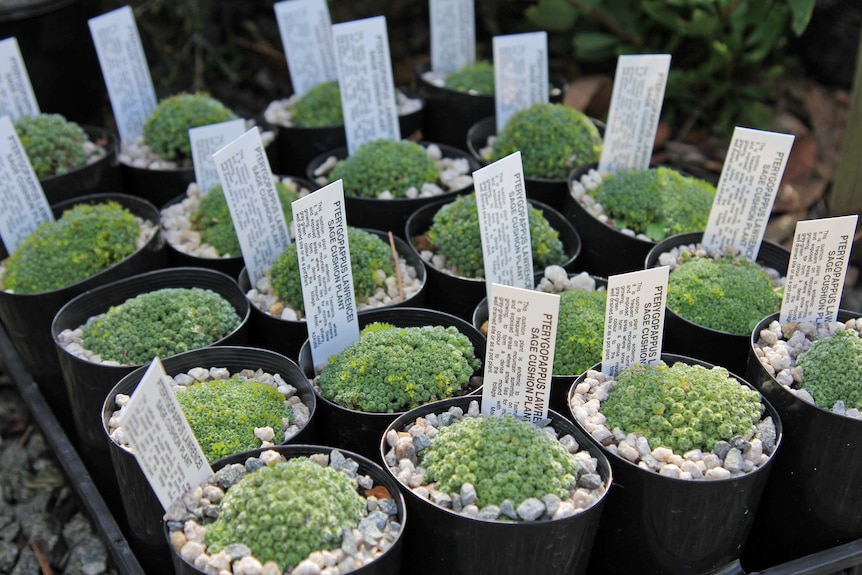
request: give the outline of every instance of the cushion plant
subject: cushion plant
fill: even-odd
[[[441,173],[437,165],[429,156],[423,147],[415,143],[403,140],[375,140],[361,146],[343,162],[339,163],[329,174],[329,182],[343,179],[345,196],[376,198],[384,191],[396,198],[406,197],[410,188],[421,189],[424,183],[435,183]]]
[[[67,120],[60,114],[37,114],[39,115],[22,117],[14,123],[14,127],[37,177],[42,179],[64,173],[87,164],[87,155],[83,148],[88,139],[86,132],[77,124]]]
[[[862,338],[854,329],[837,330],[833,335],[815,340],[809,349],[801,353],[797,358],[796,363],[802,370],[800,387],[809,393],[817,406],[831,411],[838,402],[843,402],[845,409],[862,409]]]
[[[448,74],[445,79],[444,86],[449,89],[476,94],[491,95],[495,94],[495,83],[494,68],[492,64],[486,61],[476,61]]]
[[[235,118],[234,113],[223,104],[205,93],[180,93],[163,99],[145,122],[143,129],[144,142],[158,155],[165,160],[181,161],[191,157],[191,147],[188,135],[189,129],[227,121]]]
[[[337,80],[320,83],[301,96],[293,103],[292,112],[293,125],[297,127],[317,127],[342,125],[344,121],[339,85]]]

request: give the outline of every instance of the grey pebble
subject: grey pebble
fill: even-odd
[[[478,518],[485,520],[496,520],[500,515],[500,507],[493,505],[487,505],[479,510]]]
[[[740,436],[734,436],[730,441],[731,446],[736,449],[742,452],[746,452],[750,449],[751,445],[747,440]]]
[[[439,415],[439,427],[444,427],[452,424],[453,417],[450,412],[445,412]]]
[[[452,509],[457,512],[461,512],[463,505],[459,494],[454,493],[450,495],[452,504]]]
[[[338,450],[332,450],[330,454],[330,467],[336,470],[344,472],[350,477],[356,477],[359,466],[357,462],[347,458]]]
[[[17,560],[19,551],[18,546],[12,542],[3,540],[4,541],[0,541],[0,573],[9,573]]]
[[[771,453],[774,451],[776,444],[776,431],[774,422],[772,420],[771,416],[770,416],[763,419],[757,426],[757,430],[755,434],[762,441],[764,452]]]
[[[741,471],[744,465],[744,459],[740,450],[736,448],[732,448],[726,454],[723,467],[731,472],[736,472]]]
[[[551,517],[557,510],[562,501],[557,495],[553,494],[545,494],[541,499],[546,509],[546,514]]]
[[[473,485],[469,483],[464,483],[461,487],[460,493],[460,497],[462,506],[473,505],[477,500],[477,494],[475,489]]]
[[[94,535],[91,534],[70,550],[68,559],[64,573],[64,575],[94,575],[105,572],[107,563],[107,551],[103,543]]]
[[[533,521],[541,517],[545,511],[545,507],[541,500],[534,498],[527,498],[517,508],[517,515],[525,521]]]
[[[418,434],[413,437],[413,445],[416,453],[420,452],[425,449],[431,445],[431,440],[424,434]]]
[[[578,486],[583,488],[592,490],[597,489],[601,486],[602,482],[601,475],[594,473],[588,473],[580,476],[578,480]]]
[[[501,503],[500,510],[500,514],[514,520],[518,518],[512,500],[506,499]]]
[[[732,448],[731,444],[725,441],[717,441],[713,450],[713,453],[717,455],[720,459],[724,460],[727,454]]]
[[[378,508],[384,513],[388,515],[396,515],[398,510],[396,501],[393,499],[388,499],[378,499]]]
[[[241,464],[231,464],[222,468],[215,473],[215,479],[214,483],[218,484],[222,489],[227,490],[247,474],[245,467]]]
[[[264,462],[260,458],[251,457],[245,460],[245,467],[248,472],[251,473],[260,469],[265,466]]]
[[[432,491],[430,494],[430,498],[433,503],[441,507],[450,508],[452,505],[452,498],[447,494],[441,491]]]
[[[357,528],[362,535],[364,540],[373,540],[375,541],[381,538],[383,534],[372,516],[364,517],[359,523]],[[385,525],[385,515],[384,517],[384,527]]]

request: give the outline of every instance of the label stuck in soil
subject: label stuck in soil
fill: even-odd
[[[8,115],[14,120],[27,116],[40,115],[40,110],[19,45],[16,37],[11,37],[0,42],[0,115]]]
[[[300,96],[312,88],[327,81],[336,80],[338,76],[333,49],[331,23],[330,15],[326,0],[284,0],[274,4],[275,14],[293,88],[295,95]]]
[[[225,122],[189,129],[189,135],[196,181],[202,193],[206,193],[214,187],[219,184],[219,180],[212,154],[242,135],[246,131],[244,119],[237,119]]]
[[[495,76],[495,95],[496,127],[498,134],[512,114],[538,102],[549,103],[549,86],[547,34],[542,31],[528,33],[497,36],[493,37],[493,56]]]
[[[475,13],[473,0],[429,0],[430,27],[431,33],[431,70],[438,73],[449,73],[459,70],[475,61]]]

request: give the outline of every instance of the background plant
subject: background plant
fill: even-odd
[[[329,182],[343,179],[344,191],[346,196],[376,198],[384,191],[388,191],[396,198],[405,197],[408,189],[413,188],[420,190],[423,184],[436,182],[439,176],[439,169],[435,162],[430,158],[423,147],[413,142],[401,140],[375,140],[361,146],[343,162],[339,163],[329,175]]]
[[[817,406],[829,410],[840,400],[848,408],[862,409],[862,339],[851,330],[841,330],[828,337],[816,340],[809,349],[797,356],[796,365],[802,368],[803,378],[800,386],[811,394]]]
[[[560,301],[559,321],[556,337],[556,348],[553,371],[553,375],[574,375],[582,373],[601,361],[603,342],[607,292],[603,290],[570,289],[559,293]]]
[[[478,60],[458,70],[450,73],[446,77],[444,85],[448,88],[459,91],[487,95],[493,95],[495,92],[495,85],[494,68],[492,64],[483,60]]]
[[[337,80],[324,82],[314,87],[297,99],[291,109],[291,118],[294,125],[298,127],[315,127],[339,125],[344,124],[342,105],[339,85]]]
[[[77,124],[66,120],[61,114],[40,114],[39,115],[22,117],[14,123],[15,130],[37,177],[41,179],[64,173],[86,164],[87,158],[83,148],[88,139],[86,132]]]
[[[188,134],[189,129],[235,119],[234,113],[223,104],[205,93],[180,93],[161,100],[157,107],[146,121],[143,128],[143,137],[147,145],[164,160],[181,160],[189,158],[191,154],[191,147]]]

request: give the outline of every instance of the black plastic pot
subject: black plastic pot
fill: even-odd
[[[404,533],[408,529],[406,504],[396,482],[378,464],[359,454],[341,449],[337,449],[346,457],[358,463],[358,474],[371,476],[375,485],[384,487],[396,503],[398,521],[402,527],[400,534],[391,547],[371,562],[349,573],[360,575],[397,575],[401,573]],[[335,448],[316,445],[284,445],[269,448],[280,453],[286,458],[308,456],[317,453],[331,453]],[[177,553],[173,551],[171,555],[176,575],[203,575],[204,573],[183,560]],[[213,467],[215,471],[229,464],[242,463],[249,457],[258,457],[263,450],[254,450],[219,460]],[[164,538],[168,538],[166,523],[164,529]]]
[[[487,296],[486,281],[482,279],[459,277],[423,261],[428,273],[427,302],[428,306],[457,316],[467,321],[471,320],[473,312],[480,301]],[[568,259],[561,265],[568,271],[573,271],[576,266],[581,247],[580,238],[577,231],[560,213],[549,206],[530,199],[530,207],[539,208],[552,227],[559,232],[564,252]],[[424,235],[433,223],[434,216],[442,206],[453,201],[450,199],[423,206],[410,215],[405,226],[405,233],[410,247],[418,256],[420,252],[417,246],[416,238]]]
[[[97,287],[128,276],[160,268],[165,264],[164,241],[158,229],[147,244],[122,261],[78,283],[56,290],[34,294],[13,294],[0,290],[0,316],[27,370],[37,382],[52,408],[64,424],[71,423],[68,413],[68,397],[64,386],[62,373],[51,335],[51,323],[58,310],[67,302],[79,294]],[[158,226],[158,212],[152,204],[142,199],[122,194],[93,194],[62,202],[51,208],[55,217],[59,217],[63,212],[78,204],[94,204],[115,201],[136,215]]]
[[[720,331],[702,326],[683,318],[668,308],[665,314],[663,349],[669,352],[699,359],[715,365],[721,365],[736,374],[744,374],[750,347],[750,334],[734,334]],[[647,269],[658,266],[659,256],[677,246],[700,243],[703,237],[703,232],[690,232],[669,237],[655,245],[648,253],[644,264]],[[790,251],[777,244],[764,240],[761,245],[756,260],[759,264],[774,268],[785,276],[789,263]]]
[[[292,359],[297,359],[303,343],[308,337],[306,320],[292,321],[275,317],[261,310],[255,305],[251,303],[250,336],[252,344],[281,353]],[[422,283],[421,289],[413,296],[387,308],[412,307],[422,307],[426,297],[427,273],[421,259],[418,255],[408,248],[406,242],[398,237],[393,236],[398,255],[417,271],[417,277]],[[246,294],[251,288],[247,268],[242,268],[238,282],[241,290]],[[388,243],[388,235],[380,230],[365,230],[376,235]],[[357,312],[361,315],[372,310],[364,310]]]
[[[743,558],[743,563],[747,568],[758,569],[793,560],[859,539],[862,535],[862,442],[862,420],[842,416],[799,399],[767,372],[753,352],[761,331],[778,318],[777,313],[763,319],[751,335],[747,377],[776,408],[784,426],[784,441],[769,478]],[[838,321],[862,317],[859,313],[839,310]]]
[[[529,522],[504,522],[468,518],[419,496],[399,481],[399,485],[406,499],[411,521],[411,529],[406,532],[403,573],[444,573],[452,575],[473,575],[479,573],[546,573],[582,575],[586,569],[609,490],[591,507],[564,519]],[[389,449],[385,435],[391,430],[406,431],[418,417],[447,410],[454,405],[466,411],[469,404],[476,397],[460,397],[427,404],[400,415],[384,431],[377,441],[381,459]],[[589,451],[598,461],[599,473],[608,488],[615,482],[608,460],[595,441],[571,422],[555,412],[549,411],[548,417],[559,434],[571,434],[582,448]]]
[[[328,445],[354,451],[380,463],[379,444],[380,438],[388,426],[403,412],[389,413],[377,413],[363,412],[345,408],[325,398],[316,390],[318,396],[317,429],[320,440]],[[429,325],[454,326],[471,340],[475,354],[484,364],[476,370],[469,383],[467,395],[479,389],[484,366],[486,342],[484,336],[467,322],[457,317],[434,310],[406,307],[373,310],[360,314],[358,318],[360,329],[372,322],[383,322],[390,323],[398,327],[419,327]],[[310,346],[306,338],[299,353],[299,366],[311,381],[316,376]]]
[[[171,571],[170,547],[166,544],[163,532],[163,519],[164,511],[132,452],[111,440],[107,421],[117,409],[115,399],[117,394],[132,395],[149,366],[141,366],[123,377],[110,391],[104,399],[101,413],[103,434],[107,439],[114,471],[118,484],[124,486],[120,492],[123,509],[129,525],[129,539],[134,550],[149,573],[166,573]],[[307,425],[296,435],[287,442],[293,444],[308,443],[313,440],[314,413],[316,408],[316,397],[308,380],[296,364],[288,358],[274,352],[248,347],[221,346],[194,350],[173,356],[163,361],[166,372],[171,375],[183,373],[196,367],[213,367],[226,368],[233,374],[245,369],[262,369],[269,373],[279,373],[285,381],[297,389],[297,394],[312,413]]]
[[[687,480],[663,476],[651,470],[646,470],[603,447],[612,467],[614,480],[602,516],[589,567],[589,573],[630,573],[662,575],[701,575],[723,573],[742,573],[739,561],[773,463],[782,449],[783,435],[781,421],[769,401],[763,398],[764,414],[772,417],[776,428],[776,447],[770,459],[760,467],[744,475],[724,480]],[[673,354],[662,354],[661,359],[670,366],[678,361],[711,367],[709,363]],[[585,377],[583,373],[574,382],[568,395],[570,400],[575,388]],[[743,385],[754,389],[748,382],[732,374]],[[592,368],[601,371],[601,363]],[[575,419],[570,408],[569,416]]]
[[[40,183],[49,203],[53,204],[72,199],[86,194],[118,192],[122,190],[121,181],[117,157],[118,142],[115,136],[106,130],[92,126],[80,126],[87,134],[90,141],[96,143],[104,148],[106,153],[103,157],[92,163],[61,174],[42,179]]]
[[[472,192],[472,185],[436,196],[425,198],[403,198],[383,199],[358,197],[345,195],[345,202],[348,224],[354,226],[389,231],[403,238],[404,228],[408,218],[412,213],[424,206],[435,203],[443,199],[449,199]],[[330,157],[334,157],[338,160],[345,160],[348,156],[347,147],[335,148],[314,158],[307,166],[306,177],[314,182],[314,172]],[[469,162],[471,174],[480,165],[464,151],[450,146],[439,144],[444,158],[463,158]],[[417,142],[425,148],[432,142]]]

